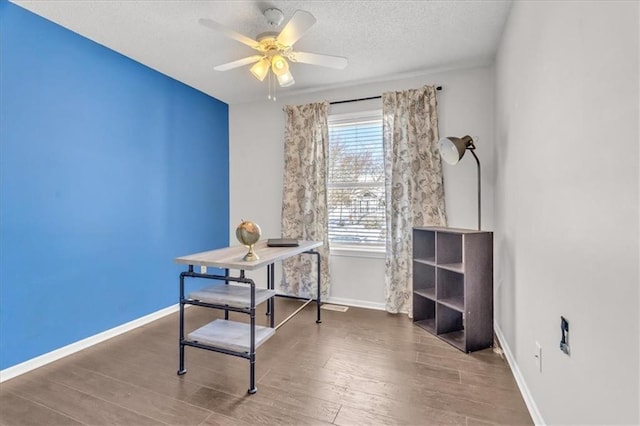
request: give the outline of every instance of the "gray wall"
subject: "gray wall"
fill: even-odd
[[[265,236],[279,236],[282,195],[283,144],[285,117],[282,111],[283,105],[378,96],[383,92],[417,88],[426,84],[442,85],[444,90],[438,93],[439,128],[442,135],[461,136],[471,134],[477,141],[477,153],[483,165],[483,228],[492,230],[494,169],[493,160],[493,87],[494,75],[492,67],[481,66],[468,69],[444,71],[386,81],[339,88],[284,98],[285,90],[278,91],[278,102],[264,101],[230,106],[230,216],[231,244],[237,243],[233,231],[242,217],[259,223]],[[333,251],[331,258],[332,286],[330,294],[332,302],[380,309],[384,307],[384,256],[376,253]],[[468,155],[456,166],[444,165],[447,213],[450,226],[474,229],[477,225],[476,200],[476,165],[472,156]],[[336,105],[331,107],[330,113],[341,113],[381,108],[381,100]],[[263,273],[255,277],[264,281]]]
[[[638,253],[639,185],[639,129],[638,2],[521,2],[515,2],[501,44],[496,65],[496,179],[495,196],[496,320],[542,419],[548,424],[639,424],[639,290]],[[572,354],[569,358],[559,350],[561,314],[570,320]],[[533,358],[536,340],[543,348],[542,372],[538,371]]]

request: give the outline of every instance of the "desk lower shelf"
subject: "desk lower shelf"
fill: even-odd
[[[251,289],[245,285],[236,285],[230,284],[219,283],[194,291],[189,294],[189,299],[201,301],[207,303],[226,305],[245,309],[249,309],[251,305]],[[277,294],[275,290],[255,288],[255,306],[259,305]]]
[[[251,326],[248,324],[227,320],[216,319],[210,323],[188,334],[187,338],[192,341],[207,345],[224,348],[232,351],[243,352],[250,352],[250,340]],[[275,334],[275,329],[269,327],[255,326],[255,348],[257,348]]]

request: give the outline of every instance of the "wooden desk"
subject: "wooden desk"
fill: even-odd
[[[252,261],[244,261],[243,258],[248,249],[244,246],[235,246],[193,254],[176,258],[176,263],[188,265],[188,271],[180,273],[180,323],[179,364],[178,375],[185,375],[184,358],[185,345],[223,353],[248,359],[250,363],[250,378],[249,395],[258,391],[255,385],[255,349],[274,334],[277,329],[315,299],[277,294],[275,290],[275,262],[303,253],[315,255],[317,259],[317,296],[316,300],[317,316],[316,323],[321,323],[321,290],[320,286],[321,268],[320,254],[313,249],[321,246],[323,242],[311,241],[300,241],[297,247],[268,247],[265,239],[256,243],[254,250],[260,259]],[[185,339],[184,320],[184,305],[196,305],[225,311],[225,319],[214,321],[192,332]],[[303,305],[279,324],[274,326],[276,296],[306,300]],[[219,281],[213,285],[191,293],[185,298],[184,289],[185,278],[199,278]],[[267,289],[257,289],[253,280],[245,276],[245,270],[255,270],[267,266]],[[267,313],[270,323],[269,327],[255,326],[255,306],[267,301]],[[250,325],[228,320],[229,311],[240,312],[250,315]],[[198,273],[194,271],[194,266],[201,266],[221,268],[225,270],[224,275]],[[239,276],[230,275],[230,270],[239,270]]]

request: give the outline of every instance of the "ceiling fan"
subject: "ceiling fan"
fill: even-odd
[[[344,69],[347,65],[347,59],[343,57],[317,54],[305,52],[293,51],[293,46],[310,28],[317,21],[312,14],[298,9],[280,32],[270,31],[259,34],[255,40],[232,30],[213,20],[202,18],[198,20],[200,24],[242,43],[258,51],[258,54],[213,67],[218,71],[225,71],[254,63],[250,70],[258,80],[263,81],[271,69],[281,87],[288,87],[295,83],[287,61],[303,63],[322,66],[337,69]],[[282,23],[284,16],[280,9],[270,8],[263,12],[268,24],[275,29]]]

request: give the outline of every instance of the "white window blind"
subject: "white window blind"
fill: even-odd
[[[382,117],[381,110],[347,115],[333,115],[329,117],[329,160],[328,183],[329,237],[331,244],[362,246],[385,246],[385,213],[384,164],[382,130]]]

